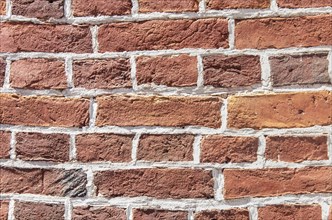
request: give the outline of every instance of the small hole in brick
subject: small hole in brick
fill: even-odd
[[[298,109],[298,114],[303,114],[304,112],[304,111],[300,109],[299,111]]]

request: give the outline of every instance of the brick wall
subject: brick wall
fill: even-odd
[[[332,49],[332,5],[330,0],[151,0],[30,0],[0,0],[0,213],[0,219],[82,220],[87,219],[142,220],[155,219],[204,220],[212,219],[243,220],[293,219],[298,220],[332,220]]]

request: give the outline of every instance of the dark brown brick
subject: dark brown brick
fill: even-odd
[[[64,220],[65,218],[65,209],[64,204],[49,204],[45,203],[25,202],[20,202],[16,201],[15,204],[14,213],[15,219],[22,220],[30,220],[34,219],[43,220]]]
[[[104,60],[80,60],[74,61],[73,66],[73,75],[74,83],[75,87],[82,87],[88,89],[105,89],[124,88],[128,88],[132,87],[131,80],[130,64],[128,59],[108,59]]]
[[[0,59],[0,87],[2,87],[4,83],[5,77],[6,63],[5,59],[1,58]]]
[[[223,87],[230,88],[228,87],[250,86],[261,82],[261,75],[260,58],[257,56],[245,55],[235,56],[215,55],[210,56],[203,57],[204,73],[204,85],[211,85],[215,87]]]
[[[195,213],[195,220],[240,220],[249,220],[249,211],[245,209],[230,209],[228,210],[208,210],[202,211]]]
[[[189,161],[193,160],[193,149],[194,135],[151,135],[145,134],[140,137],[139,144],[137,152],[137,160],[154,161]]]
[[[64,0],[12,0],[12,14],[15,15],[19,15],[27,17],[33,17],[42,19],[55,18],[62,18],[64,15]]]
[[[113,207],[108,207],[110,206],[104,207],[85,206],[82,206],[78,207],[74,207],[73,209],[72,220],[126,220],[126,210],[121,208]]]
[[[10,153],[9,155],[10,149],[11,133],[9,132],[4,131],[0,131],[0,159],[9,159],[10,157]]]
[[[162,210],[152,209],[134,209],[133,212],[133,220],[147,220],[158,219],[162,219],[166,220],[167,219],[186,220],[188,219],[188,213],[185,211]]]
[[[76,136],[77,160],[85,162],[107,161],[112,162],[127,162],[131,161],[131,152],[133,135],[104,134],[84,134]]]

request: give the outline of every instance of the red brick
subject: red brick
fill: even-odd
[[[276,205],[272,206],[267,206],[258,208],[258,219],[261,220],[311,220],[315,219],[320,220],[322,219],[322,215],[321,206],[317,205]]]
[[[137,160],[154,161],[193,161],[193,151],[194,135],[151,135],[145,134],[140,137],[139,144],[137,151]]]
[[[268,18],[236,21],[235,34],[235,45],[237,49],[252,48],[258,49],[271,48],[303,47],[308,47],[330,45],[332,45],[331,30],[328,28],[332,22],[332,15],[321,15],[317,16],[284,18]]]
[[[0,159],[8,159],[10,158],[9,151],[10,153],[10,149],[11,133],[10,132],[2,131],[0,131]]]
[[[0,167],[1,176],[0,177],[0,193],[15,193],[42,194],[56,196],[79,197],[84,197],[86,194],[86,190],[87,178],[85,173],[80,170],[64,170],[42,169],[30,169],[10,168]]]
[[[301,162],[307,160],[328,160],[327,143],[327,136],[318,136],[314,137],[306,136],[269,136],[266,140],[266,147],[265,158],[271,160],[276,161],[297,162]]]
[[[258,143],[258,138],[254,137],[235,137],[231,136],[211,135],[212,136],[207,136],[203,138],[201,148],[201,161],[205,163],[226,163],[230,162],[234,163],[247,162],[252,162],[256,161],[257,157]]]
[[[322,91],[320,92],[288,93],[278,94],[257,95],[241,96],[233,96],[228,99],[228,126],[232,128],[252,128],[256,129],[267,128],[277,128],[308,127],[316,125],[328,125],[332,123],[332,93],[328,91]]]
[[[166,219],[187,220],[188,218],[188,213],[184,211],[176,211],[166,210],[146,209],[134,209],[133,212],[133,220],[143,220],[162,219]]]
[[[16,152],[17,158],[22,159],[20,160],[44,161],[65,162],[69,160],[69,144],[70,146],[69,139],[70,139],[69,135],[63,134],[53,134],[31,133],[16,133]]]
[[[278,0],[277,2],[279,7],[286,8],[303,8],[320,7],[326,7],[331,6],[331,1],[329,0],[314,0],[316,1],[310,0]]]
[[[5,59],[1,58],[0,58],[0,87],[2,87],[4,83],[5,79],[6,62]]]
[[[0,52],[63,52],[84,53],[88,53],[92,52],[92,39],[89,27],[85,26],[60,25],[42,24],[38,25],[29,23],[25,24],[11,23],[1,23],[0,26],[1,30],[0,35],[2,42],[0,45]]]
[[[118,170],[106,171],[95,173],[94,182],[97,189],[97,195],[102,195],[106,197],[116,197],[123,196],[134,197],[143,196],[159,198],[172,198],[176,199],[185,198],[212,198],[214,194],[213,189],[213,180],[211,172],[198,169],[144,169],[122,170]]]
[[[9,201],[1,201],[0,199],[0,219],[2,220],[6,220],[8,219],[9,207]]]
[[[25,202],[20,202],[16,201],[15,204],[14,213],[15,219],[24,220],[30,220],[34,219],[43,220],[64,220],[65,218],[65,209],[64,204],[49,204],[45,203]]]
[[[51,0],[53,1],[45,0],[32,0],[28,1],[24,0],[12,0],[12,14],[15,15],[19,15],[27,17],[34,17],[43,19],[54,18],[62,18],[64,15],[64,0]]]
[[[0,94],[0,123],[3,124],[24,125],[37,126],[48,126],[71,127],[82,127],[88,124],[89,118],[89,101],[85,99],[69,98],[48,97],[44,96],[22,96],[7,94]]]
[[[195,220],[213,220],[211,219],[218,220],[249,220],[249,211],[245,209],[230,209],[228,210],[208,210],[202,211],[195,213]]]
[[[271,72],[272,80],[274,86],[281,86],[301,84],[309,84],[309,85],[321,83],[328,83],[327,84],[331,83],[328,72],[328,63],[327,54],[312,54],[308,55],[285,55],[273,57],[270,57]]]
[[[6,13],[6,0],[0,0],[0,15],[5,15]]]
[[[85,162],[107,161],[112,162],[127,162],[131,161],[131,152],[133,135],[104,134],[84,134],[76,136],[77,160]]]
[[[328,220],[332,220],[332,204],[329,208],[329,213]]]
[[[72,220],[93,220],[91,219],[100,220],[126,220],[126,210],[121,208],[113,207],[108,207],[110,206],[104,207],[83,206],[79,207],[74,207],[73,209]]]
[[[261,74],[260,59],[258,56],[246,55],[226,56],[224,55],[214,55],[210,56],[203,57],[204,73],[204,85],[211,85],[215,87],[228,87],[250,86],[261,82]]]
[[[10,72],[10,81],[11,87],[15,88],[28,89],[67,89],[67,81],[66,77],[64,61],[57,60],[41,59],[25,59],[23,60],[12,61]]]
[[[260,169],[242,169],[244,170],[228,169],[224,170],[224,197],[227,199],[232,199],[246,197],[262,197],[277,196],[289,194],[299,194],[322,193],[332,193],[332,167],[307,167],[305,168],[300,168],[296,169],[286,168]]]
[[[220,111],[221,103],[221,99],[214,97],[181,97],[147,96],[106,96],[97,98],[98,108],[97,118],[96,122],[97,126],[113,125],[122,126],[186,126],[193,125],[217,128],[220,127],[221,121]]]
[[[199,19],[197,20],[155,20],[133,23],[126,22],[109,24],[100,26],[98,35],[100,52],[115,51],[121,52],[122,51],[147,50],[175,49],[190,48],[228,48],[228,22],[224,19]]]
[[[138,84],[145,84],[152,83],[157,85],[176,86],[182,87],[183,86],[196,86],[198,74],[197,69],[197,58],[192,56],[186,55],[180,55],[178,56],[168,56],[146,57],[139,57],[136,64],[137,76],[137,80]]]
[[[239,0],[207,0],[206,5],[207,9],[212,9],[217,10],[228,9],[247,8],[245,9],[258,8],[268,8],[270,5],[270,1],[268,0],[245,0],[247,1]]]
[[[151,0],[139,0],[139,12],[189,12],[193,12],[198,11],[198,7],[199,1],[197,0],[165,0],[161,1]]]
[[[129,88],[132,86],[131,81],[131,70],[129,60],[120,58],[122,59],[91,60],[80,60],[74,61],[73,66],[73,75],[74,83],[75,87],[82,87],[88,89],[102,89],[125,88]]]
[[[108,1],[102,0],[87,1],[85,0],[73,0],[72,3],[73,16],[90,16],[107,15],[111,16],[112,15],[126,15],[131,13],[131,11],[132,5],[131,0],[106,0]]]

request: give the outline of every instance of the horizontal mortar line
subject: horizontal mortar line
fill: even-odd
[[[259,130],[255,130],[250,128],[238,129],[226,129],[225,131],[220,128],[218,129],[191,126],[185,127],[169,127],[151,126],[123,127],[116,126],[98,127],[71,128],[55,127],[48,127],[28,126],[16,125],[0,124],[0,130],[18,132],[29,132],[52,133],[77,134],[102,133],[131,134],[139,133],[144,134],[185,134],[189,133],[190,134],[209,135],[218,134],[234,136],[246,136],[253,135],[257,136],[264,135],[271,135],[294,134],[320,134],[322,133],[327,134],[331,131],[331,126],[316,126],[304,128],[266,128]]]
[[[228,96],[253,95],[274,94],[278,94],[300,92],[309,92],[332,91],[332,85],[326,84],[312,84],[314,85],[293,86],[275,87],[270,89],[263,86],[242,87],[232,88],[214,88],[210,86],[206,86],[198,88],[194,87],[188,87],[184,88],[178,87],[154,86],[138,86],[137,90],[124,88],[112,89],[90,89],[74,88],[62,90],[34,90],[26,89],[4,88],[0,88],[0,94],[18,94],[24,96],[52,96],[57,97],[80,98],[91,98],[100,96],[111,95],[145,96],[164,96],[168,97],[179,96],[194,97],[215,96],[219,96],[222,98],[227,98]]]
[[[282,162],[267,161],[263,162],[258,161],[251,163],[228,163],[222,164],[202,163],[198,164],[193,161],[189,162],[145,162],[139,161],[135,162],[121,163],[94,162],[86,163],[72,162],[60,163],[41,161],[34,161],[12,160],[6,160],[0,159],[0,166],[10,168],[44,169],[81,169],[86,171],[91,170],[94,172],[104,171],[119,170],[159,168],[182,169],[202,169],[206,170],[223,169],[252,169],[275,168],[293,168],[320,167],[332,166],[331,162],[329,160],[315,161],[305,161],[300,163]]]
[[[173,13],[157,12],[131,15],[115,16],[82,17],[65,18],[57,19],[52,18],[46,21],[41,20],[36,18],[30,18],[22,16],[17,15],[7,16],[0,16],[0,21],[15,21],[30,22],[38,24],[48,23],[63,24],[100,24],[112,22],[130,22],[151,20],[172,19],[191,19],[214,18],[218,17],[225,18],[245,19],[254,18],[281,17],[292,17],[296,16],[317,15],[327,14],[332,13],[332,7],[323,7],[319,8],[310,8],[288,9],[284,9],[280,8],[276,11],[268,9],[234,9],[216,10],[212,10],[205,12],[201,12],[197,13],[193,12]]]
[[[176,49],[154,50],[132,51],[117,52],[91,53],[67,53],[59,52],[61,53],[38,52],[29,52],[7,53],[4,52],[0,53],[0,57],[6,57],[11,60],[26,58],[59,58],[64,59],[69,57],[75,59],[87,59],[118,58],[128,58],[128,59],[132,56],[147,56],[170,55],[189,54],[193,56],[202,55],[215,55],[219,54],[228,55],[276,55],[287,54],[310,53],[327,53],[331,51],[331,47],[328,45],[324,46],[306,47],[293,47],[278,49],[253,49],[249,48],[245,49],[238,49],[220,48],[212,49],[192,48]]]
[[[285,195],[272,197],[254,198],[243,198],[217,201],[213,199],[159,199],[148,197],[128,197],[106,198],[102,197],[84,198],[70,198],[71,201],[74,207],[87,205],[98,206],[112,206],[126,208],[129,204],[134,208],[144,208],[149,207],[170,210],[186,210],[193,209],[197,211],[219,209],[245,208],[251,206],[255,206],[260,207],[268,205],[293,204],[302,204],[306,205],[315,204],[319,204],[323,202],[328,204],[332,204],[332,193],[314,193],[316,194]],[[7,200],[11,199],[20,201],[62,204],[68,199],[67,197],[47,196],[43,195],[25,194],[0,194],[0,200]]]

